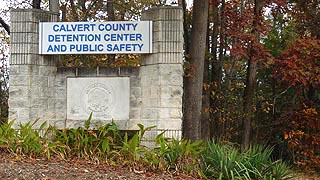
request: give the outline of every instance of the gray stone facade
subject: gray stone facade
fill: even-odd
[[[121,129],[128,130],[134,130],[138,129],[137,123],[141,123],[145,126],[157,126],[153,132],[148,132],[147,136],[151,137],[157,135],[160,131],[169,130],[168,135],[172,135],[178,138],[181,136],[182,114],[183,76],[182,56],[183,54],[183,38],[182,9],[177,7],[158,7],[145,12],[141,19],[153,21],[153,53],[143,55],[143,64],[139,67],[128,68],[124,67],[112,68],[67,68],[57,67],[56,63],[59,57],[57,56],[42,56],[38,54],[38,25],[39,21],[57,21],[57,14],[53,14],[45,11],[30,9],[12,11],[11,39],[10,79],[9,102],[9,117],[11,120],[15,119],[15,125],[16,129],[20,123],[25,123],[40,118],[40,122],[46,121],[50,124],[60,128],[74,128],[82,124],[83,120],[67,119],[67,86],[68,78],[98,77],[125,77],[129,78],[130,87],[129,98],[129,118],[116,121]],[[99,125],[110,122],[112,119],[98,120],[96,122],[93,118],[93,125]]]

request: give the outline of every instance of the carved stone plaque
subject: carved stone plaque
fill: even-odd
[[[86,78],[85,77],[81,78],[67,78],[67,119],[72,120],[86,120],[89,116],[92,111],[93,114],[93,120],[129,120],[129,95],[130,87],[129,78],[123,77],[90,77]]]

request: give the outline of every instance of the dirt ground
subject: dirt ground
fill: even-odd
[[[161,173],[139,171],[133,170],[128,167],[112,166],[104,164],[93,164],[83,160],[82,161],[76,160],[72,161],[54,160],[48,161],[44,160],[40,160],[28,159],[22,161],[15,158],[13,158],[6,154],[0,154],[0,179],[3,180],[73,180],[142,180],[146,179],[151,180],[177,180],[181,179],[185,180],[200,179],[196,177],[192,177],[184,174],[171,173],[165,172]],[[320,180],[319,176],[311,175],[298,175],[301,177],[295,177],[294,180]]]
[[[8,156],[9,155],[0,154],[0,179],[3,180],[141,180],[145,179],[154,180],[166,180],[177,179],[175,180],[184,179],[189,180],[198,178],[189,176],[184,174],[173,174],[165,172],[163,173],[147,172],[135,170],[128,167],[112,166],[104,164],[93,164],[83,160],[79,161],[79,160],[72,161],[54,160],[49,161],[43,160],[39,160],[27,159],[22,161]]]

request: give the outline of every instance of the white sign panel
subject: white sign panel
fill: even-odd
[[[144,53],[152,53],[152,21],[114,21],[110,22],[41,22],[39,26],[39,54],[121,54]]]
[[[67,120],[86,120],[89,116],[91,112],[94,120],[129,120],[129,102],[130,82],[128,77],[111,77],[103,78],[90,77],[86,78],[67,78]]]

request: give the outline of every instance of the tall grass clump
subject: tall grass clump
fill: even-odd
[[[202,159],[201,173],[203,177],[210,179],[210,178],[223,180],[224,179],[228,180],[231,179],[259,179],[274,180],[291,179],[291,174],[290,167],[280,160],[276,161],[272,161],[271,154],[273,149],[269,147],[264,147],[260,145],[251,146],[245,151],[241,150],[234,145],[229,143],[225,143],[212,141],[209,141],[205,150],[203,154]]]
[[[146,164],[154,170],[167,170],[176,172],[177,171],[183,171],[189,173],[195,173],[199,168],[199,161],[201,154],[204,150],[203,141],[196,141],[192,142],[188,140],[183,139],[179,140],[172,138],[166,138],[164,135],[165,131],[156,137],[156,147],[145,152],[144,156],[144,160]]]

